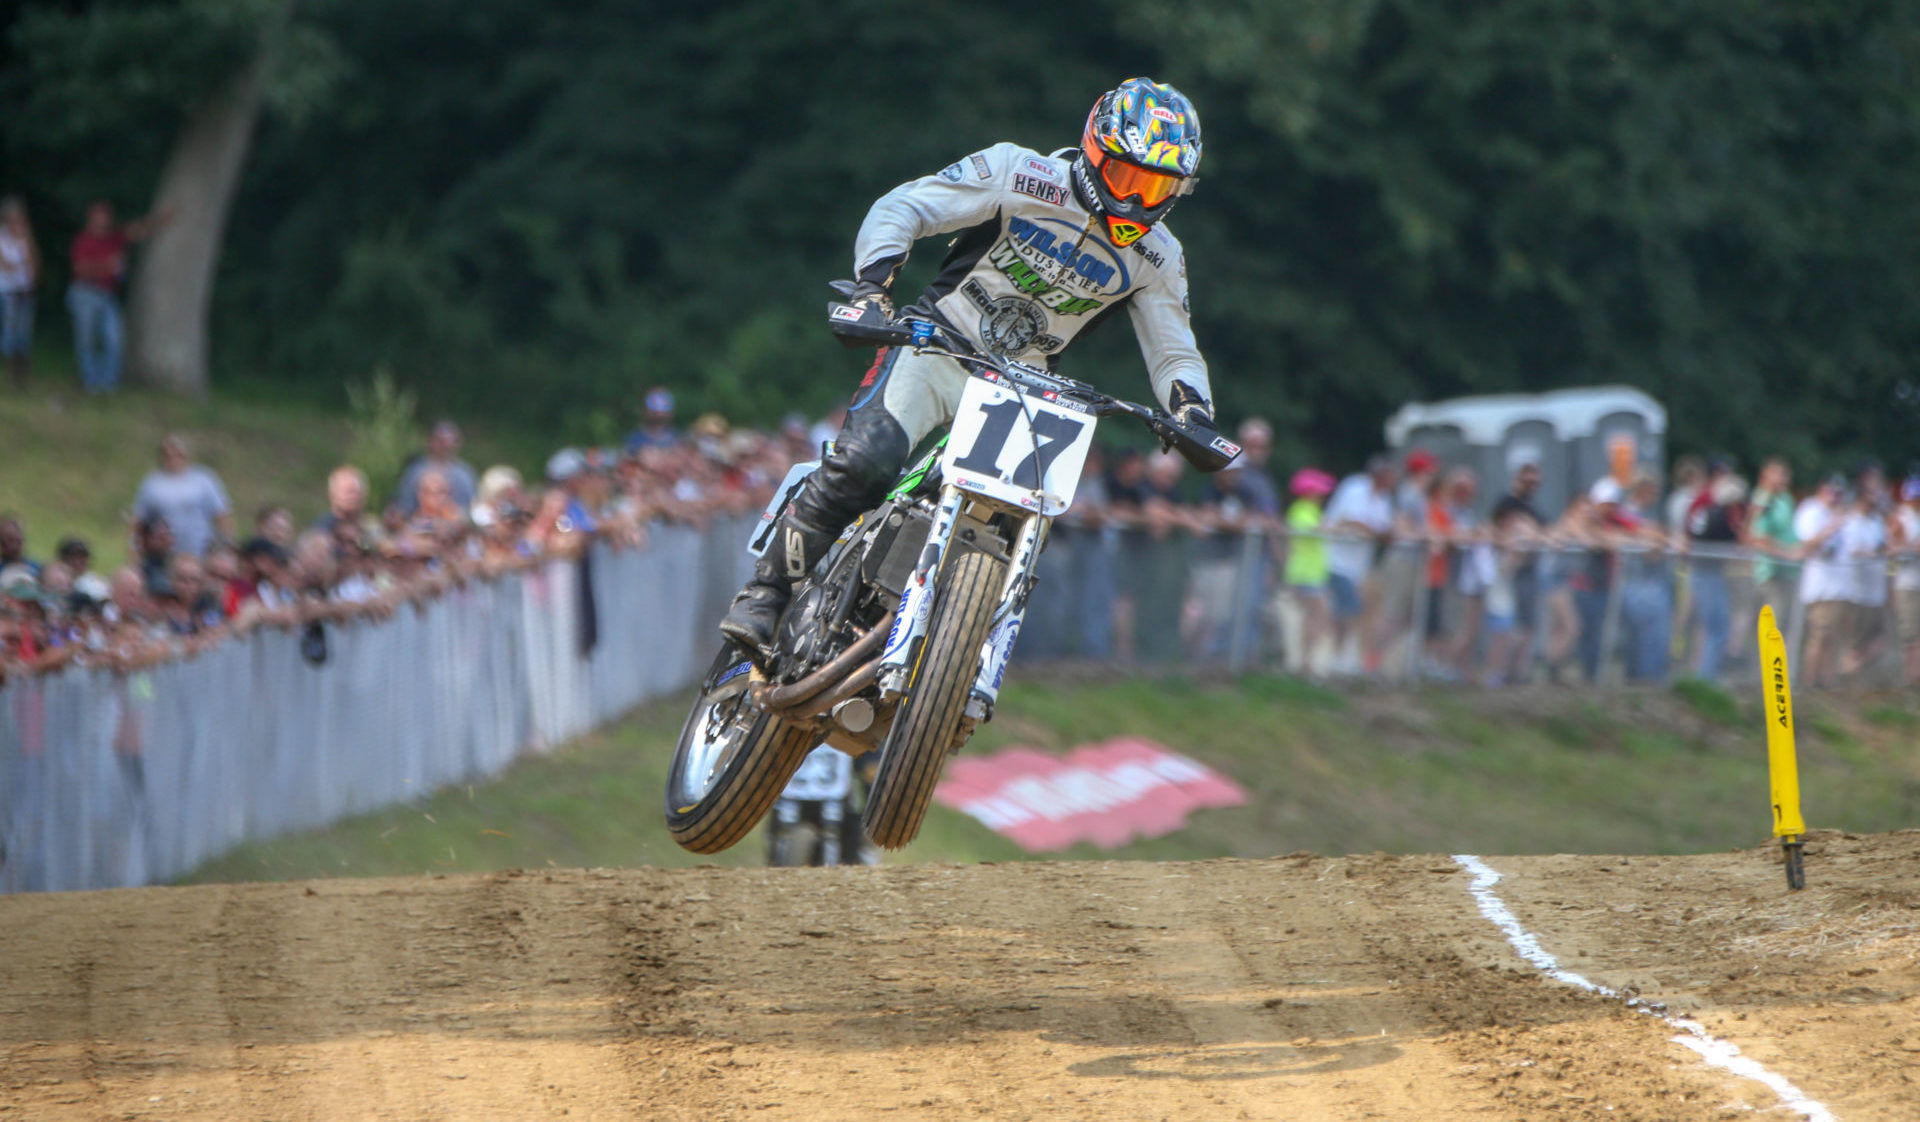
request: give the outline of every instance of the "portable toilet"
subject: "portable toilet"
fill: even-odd
[[[1574,494],[1584,490],[1603,474],[1613,474],[1625,484],[1642,471],[1664,479],[1666,409],[1642,391],[1621,385],[1556,390],[1548,393],[1475,396],[1402,406],[1384,425],[1388,447],[1400,453],[1426,448],[1446,466],[1466,464],[1479,475],[1478,510],[1484,515],[1508,488],[1514,471],[1527,461],[1541,465],[1542,484],[1534,503],[1547,518],[1557,516]]]

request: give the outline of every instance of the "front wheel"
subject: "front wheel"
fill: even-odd
[[[888,849],[903,847],[916,838],[961,722],[1004,582],[1005,564],[986,554],[968,550],[950,559],[951,569],[940,585],[925,647],[887,737],[863,819],[867,835],[876,843]]]
[[[747,836],[772,806],[817,739],[810,730],[794,726],[754,706],[745,687],[746,670],[736,669],[714,675],[717,684],[701,692],[680,734],[668,777],[665,804],[667,826],[676,843],[693,852],[709,855],[727,849]]]

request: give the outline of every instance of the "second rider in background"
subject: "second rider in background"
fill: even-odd
[[[909,314],[933,321],[979,350],[1049,367],[1075,336],[1124,305],[1130,314],[1158,399],[1185,426],[1213,427],[1210,384],[1190,326],[1185,263],[1180,244],[1161,221],[1192,184],[1201,153],[1200,122],[1189,100],[1171,86],[1134,77],[1101,97],[1090,112],[1080,146],[1045,155],[1009,142],[997,144],[886,193],[869,210],[855,241],[855,283],[848,300],[874,318],[892,319],[891,288],[914,241],[955,232],[948,257]],[[752,654],[769,645],[794,583],[808,573],[851,520],[883,499],[918,442],[951,420],[969,374],[953,358],[883,346],[864,377],[839,438],[783,515],[750,579],[720,625],[722,634]]]

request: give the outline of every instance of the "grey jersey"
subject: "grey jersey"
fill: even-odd
[[[855,270],[860,278],[888,284],[915,240],[957,231],[949,256],[921,302],[978,348],[1043,365],[1097,318],[1124,304],[1131,318],[1158,398],[1166,406],[1173,381],[1181,380],[1212,401],[1206,367],[1191,331],[1184,256],[1177,238],[1161,223],[1131,247],[1117,248],[1108,241],[1097,218],[1081,207],[1069,183],[1070,159],[1049,156],[1006,142],[970,155],[935,174],[904,183],[880,198],[870,209],[855,241]]]

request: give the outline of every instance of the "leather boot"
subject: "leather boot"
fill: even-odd
[[[752,577],[734,600],[720,626],[722,635],[751,654],[771,647],[782,612],[790,601],[793,585],[813,568],[838,537],[838,532],[818,530],[790,514],[780,519],[755,565]]]
[[[878,401],[853,410],[818,471],[808,478],[786,514],[780,520],[746,587],[736,598],[720,626],[721,633],[751,656],[770,647],[793,585],[814,567],[850,521],[881,502],[911,451],[907,433]]]

